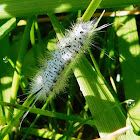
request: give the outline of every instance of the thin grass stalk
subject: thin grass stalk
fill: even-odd
[[[30,32],[30,37],[31,43],[33,50],[34,58],[36,67],[37,65],[38,67],[38,56],[36,43],[35,38],[35,16],[34,18]]]
[[[22,139],[23,140],[25,140],[30,133],[30,132],[35,124],[39,118],[40,118],[41,114],[38,114],[32,123],[26,131]],[[41,110],[45,110],[45,109],[50,101],[51,100],[47,100],[47,101],[43,106],[41,109]]]
[[[39,27],[37,19],[37,17],[35,17],[35,29],[37,33],[38,42],[41,49],[41,53],[43,54],[45,50],[43,46],[42,39]]]
[[[59,140],[63,135],[58,133],[53,132],[48,130],[42,129],[31,129],[30,132],[31,135],[38,136],[42,138],[47,139]],[[69,140],[81,140],[73,137],[70,137]],[[26,131],[24,129],[23,128],[22,132]]]
[[[50,121],[52,121],[54,126],[53,129],[57,130],[55,131],[58,132],[59,132],[58,123],[57,121],[59,121],[55,118],[52,119],[53,118],[48,118],[52,120]],[[55,103],[54,104],[54,99],[52,99],[50,103],[51,107],[51,111],[54,112],[56,112]]]
[[[117,86],[115,80],[113,77],[115,76],[114,72],[117,66],[115,65],[117,61],[117,59],[116,59],[118,54],[117,53],[115,50],[115,31],[113,25],[111,27],[110,25],[107,29],[107,43],[105,43],[104,49],[105,49],[109,57],[105,57],[105,68],[104,74],[105,76],[109,75],[111,84],[113,88],[113,89],[117,94],[117,89],[118,91]],[[112,18],[108,17],[107,21],[109,22],[107,23],[112,23],[114,22],[114,18]],[[125,99],[121,98],[121,102],[122,101]],[[113,60],[109,58],[114,58],[114,60]],[[101,65],[103,65],[104,62],[103,61]],[[105,56],[105,54],[103,55]]]
[[[15,102],[17,98],[17,92],[18,90],[21,77],[21,73],[22,65],[26,51],[28,44],[30,40],[30,31],[33,20],[33,18],[28,18],[28,21],[24,31],[23,38],[21,44],[21,45],[18,56],[16,63],[15,68],[17,71],[14,71],[12,86],[11,92],[10,103],[15,103]],[[12,118],[13,108],[10,108],[9,111],[8,116],[8,120],[10,120]]]
[[[10,98],[11,87],[10,85],[5,88],[5,84],[6,85],[10,83],[11,85],[12,77],[12,76],[7,77],[7,74],[8,76],[10,72],[13,72],[13,70],[12,70],[10,65],[7,66],[8,63],[7,59],[2,59],[5,61],[0,61],[0,68],[1,66],[0,73],[0,101],[4,101],[9,102]],[[5,36],[0,40],[1,48],[0,54],[1,58],[6,58],[5,55],[6,57],[9,53],[10,44],[9,40],[9,36],[7,35]],[[1,106],[0,104],[0,124],[1,128],[6,126],[7,122],[7,114],[8,110],[7,107]],[[4,139],[5,140],[9,140],[10,138],[9,134],[7,134]],[[3,22],[2,24],[3,21],[1,21],[0,23],[2,26]]]
[[[70,81],[70,87],[69,91],[70,95],[68,95],[67,108],[67,115],[69,115],[69,117],[72,113],[72,107],[74,96],[75,92],[76,93],[74,89],[75,89],[74,86],[76,83],[76,81],[74,77],[72,77],[72,79]],[[68,121],[67,123],[69,123]]]
[[[66,32],[65,31],[65,29],[57,18],[54,14],[48,14],[49,17],[51,21],[56,34],[58,39],[59,39],[60,42],[62,38],[62,33]]]
[[[85,12],[84,13],[81,19],[82,21],[86,21],[90,20],[90,19],[95,11],[98,7],[102,0],[92,0],[89,5]]]
[[[74,100],[74,95],[76,94],[76,90],[75,89],[77,88],[74,88],[74,85],[76,85],[76,81],[74,77],[72,77],[70,81],[70,85],[69,92],[70,95],[68,95],[68,99],[66,108],[67,110],[67,115],[70,116],[72,115],[72,109],[74,108],[72,108]],[[72,121],[67,121],[66,124],[67,130],[71,130],[72,126],[73,128],[74,122]],[[71,134],[67,135],[67,139],[71,136],[69,135]]]
[[[87,125],[88,124],[92,126],[94,126],[94,121],[92,120],[90,121],[91,118],[87,119],[79,118],[81,117],[77,117],[70,115],[72,116],[68,116],[64,114],[50,111],[37,108],[32,108],[28,107],[29,103],[30,105],[33,100],[32,98],[32,100],[30,99],[28,99],[32,97],[33,96],[29,96],[27,100],[26,103],[25,103],[22,105],[18,105],[5,102],[1,102],[0,100],[0,105],[7,106],[11,106],[20,110],[22,111],[20,112],[25,112],[25,111],[27,112],[28,111],[35,114],[38,114],[51,117],[55,117],[59,119],[67,120],[72,121],[74,120],[76,122],[81,122],[85,121]],[[15,116],[18,116],[18,112]],[[47,102],[45,105],[46,107]],[[50,102],[49,99],[48,102]],[[16,119],[19,120],[19,118]]]
[[[98,7],[101,1],[102,0],[96,1],[93,0],[93,2],[92,0],[90,4],[83,15],[81,19],[84,21],[86,21],[90,20],[90,19],[95,11]],[[98,74],[103,78],[103,77],[97,64],[97,62],[96,62],[94,57],[92,53],[90,47],[88,50],[93,63]],[[93,30],[96,28],[103,15],[105,11],[103,11],[103,12],[100,16],[93,28]]]
[[[11,120],[12,121],[9,121],[8,125],[2,129],[1,136],[0,134],[0,139],[3,139],[10,131],[13,127],[17,125],[18,128],[19,124],[17,123],[19,123],[19,119],[21,118],[24,113],[24,111],[20,110],[18,110],[16,114],[15,114]],[[30,105],[34,99],[32,94],[30,94],[26,101],[25,100],[24,104],[20,107],[23,108]],[[27,111],[28,111],[31,109],[29,108]],[[13,106],[14,108],[14,105]]]
[[[0,39],[1,39],[6,35],[12,30],[16,27],[16,18],[14,17],[10,19],[4,24],[0,27]]]

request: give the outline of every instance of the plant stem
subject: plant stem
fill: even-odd
[[[34,21],[33,19],[32,26],[30,32],[30,37],[31,43],[33,50],[34,58],[36,66],[38,66],[38,56],[36,43],[35,38],[35,15],[34,17]]]
[[[84,13],[82,17],[83,22],[84,21],[86,21],[90,20],[90,19],[97,8],[101,2],[103,0],[92,0],[88,7]]]
[[[3,127],[0,137],[1,140],[7,135],[14,126],[16,126],[19,121],[20,117],[23,115],[24,111],[20,110],[18,110],[16,114],[15,114],[11,120],[10,122],[9,120],[8,127],[7,125],[4,129]],[[29,95],[29,96],[23,104],[22,107],[20,104],[20,107],[24,109],[25,106],[25,109],[27,105],[28,107],[32,102],[34,99],[32,94]],[[27,111],[28,111],[31,109],[29,108]]]
[[[11,92],[10,103],[15,103],[17,95],[17,92],[18,90],[21,77],[21,73],[22,65],[24,58],[26,50],[27,47],[30,39],[30,31],[33,20],[33,18],[29,17],[31,18],[28,18],[27,24],[24,31],[23,38],[21,44],[21,45],[18,56],[15,67],[16,70],[14,72],[12,86]],[[12,118],[13,108],[10,108],[9,111],[8,116],[8,120],[10,120]]]
[[[9,20],[4,24],[0,27],[0,39],[1,39],[7,34],[14,28],[16,27],[16,18],[14,17]]]
[[[54,29],[59,40],[60,42],[62,38],[62,33],[66,32],[65,31],[65,29],[57,18],[54,14],[48,14],[48,16],[49,16],[52,23]]]

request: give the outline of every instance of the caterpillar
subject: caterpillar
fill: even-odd
[[[65,84],[61,83],[63,76],[65,73],[67,69],[70,62],[74,62],[77,54],[85,52],[87,49],[90,43],[94,37],[96,32],[101,29],[109,25],[107,24],[97,28],[93,28],[97,21],[97,19],[95,19],[87,22],[80,21],[76,24],[72,25],[72,27],[69,31],[68,29],[64,35],[63,34],[62,40],[57,42],[56,45],[58,49],[54,52],[52,59],[44,61],[43,67],[38,71],[36,75],[32,80],[32,82],[30,88],[30,93],[34,93],[34,95],[36,95],[39,100],[43,100],[47,98],[51,92],[54,92],[59,93],[65,86]]]

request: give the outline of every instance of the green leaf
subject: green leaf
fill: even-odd
[[[135,133],[140,133],[140,110],[139,112],[140,106],[140,101],[139,103],[140,95],[140,53],[140,49],[138,33],[137,29],[136,20],[134,16],[125,16],[121,17],[116,17],[115,20],[115,28],[117,28],[116,33],[118,38],[117,39],[117,46],[118,44],[120,58],[119,58],[122,70],[123,81],[124,87],[126,101],[127,99],[131,99],[135,100],[135,104],[133,107],[129,107],[127,108],[131,122],[134,128]],[[129,8],[133,9],[133,7],[131,7]]]
[[[41,1],[35,0],[29,0],[31,1],[25,0],[20,1],[14,0],[2,0],[0,3],[0,19],[6,18],[17,17],[25,16],[38,15],[49,13],[57,13],[70,12],[74,12],[80,10],[85,10],[91,1],[92,0],[81,0],[83,1],[77,0],[56,0],[39,0]],[[101,4],[100,3],[99,8],[108,8],[123,6],[125,5],[140,4],[140,1],[136,0],[124,0],[120,1],[112,0],[103,0]]]
[[[94,117],[95,121],[95,124],[98,130],[101,137],[103,137],[112,132],[116,130],[125,126],[126,122],[126,118],[122,107],[119,103],[118,99],[114,96],[112,95],[115,93],[111,93],[110,90],[106,84],[106,82],[99,76],[98,76],[96,72],[89,62],[84,58],[83,57],[81,62],[76,65],[74,69],[73,69],[81,90],[85,98],[91,112]],[[119,138],[125,138],[124,136],[120,136]]]
[[[0,39],[1,39],[7,34],[15,27],[16,27],[16,18],[12,18],[9,20],[0,27]]]

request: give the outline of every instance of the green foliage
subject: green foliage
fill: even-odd
[[[120,17],[102,17],[99,24],[110,23],[115,23],[107,28],[106,32],[97,34],[100,44],[96,43],[96,38],[93,43],[101,50],[101,52],[97,49],[89,48],[89,54],[82,55],[79,61],[75,65],[71,64],[65,74],[68,75],[71,68],[72,68],[74,74],[69,79],[69,87],[65,89],[66,94],[57,95],[54,99],[55,93],[51,94],[45,103],[38,103],[35,107],[31,105],[34,100],[32,93],[26,98],[21,97],[27,92],[31,77],[34,76],[35,71],[35,67],[39,67],[39,61],[40,57],[45,57],[44,53],[47,53],[49,46],[53,51],[55,42],[54,38],[55,33],[60,42],[61,40],[62,32],[65,32],[65,28],[69,27],[69,22],[81,17],[81,20],[86,21],[90,20],[95,10],[99,12],[98,8],[108,7],[110,11],[120,10],[119,5],[139,4],[140,2],[136,0],[132,1],[114,1],[105,0],[103,1],[89,0],[81,2],[77,0],[73,1],[48,1],[40,0],[42,1],[31,0],[30,2],[26,0],[20,1],[3,0],[0,4],[0,18],[3,19],[0,23],[0,59],[1,57],[0,66],[1,66],[0,73],[0,127],[1,131],[0,135],[0,139],[10,140],[23,139],[36,139],[37,137],[49,139],[84,139],[89,140],[98,137],[104,138],[114,131],[126,126],[132,126],[135,133],[130,128],[126,133],[124,132],[113,135],[113,138],[125,140],[140,139],[136,134],[139,135],[140,131],[139,125],[140,121],[139,114],[139,110],[140,106],[139,101],[140,100],[139,95],[140,88],[139,84],[140,76],[139,70],[140,56],[139,36],[137,26],[140,22],[139,17],[131,16],[128,15]],[[41,14],[47,14],[52,22],[39,23],[36,16]],[[16,21],[26,18],[27,16],[27,23],[25,27],[16,27]],[[62,13],[68,17],[61,22],[60,22],[54,13]],[[124,7],[125,10],[134,10],[132,5],[129,7]],[[24,117],[24,112],[28,112],[28,116]],[[25,102],[20,106],[22,99]],[[119,7],[115,9],[110,9],[113,7]],[[66,81],[67,77],[64,77],[64,82]],[[12,19],[4,20],[7,18],[11,18]],[[84,12],[83,16],[80,15]],[[72,12],[72,14],[67,12]]]

